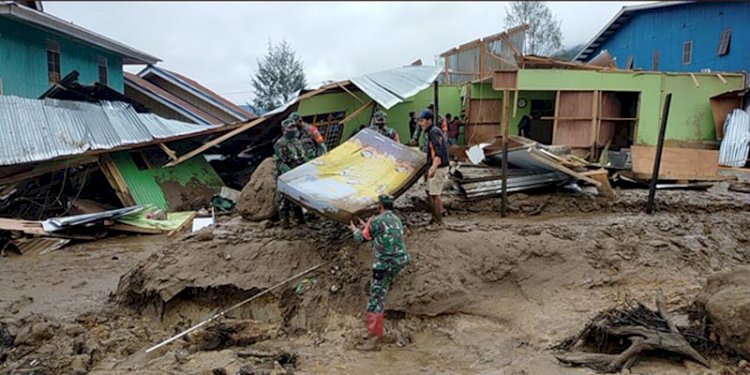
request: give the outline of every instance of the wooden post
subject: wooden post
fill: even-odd
[[[552,135],[552,144],[556,144],[556,133],[558,121],[559,114],[560,100],[560,91],[556,91],[555,106],[554,111],[554,115]]]
[[[598,135],[597,119],[599,118],[597,111],[599,107],[599,91],[592,91],[592,102],[591,125],[591,137],[592,141],[589,160],[595,162],[596,146]]]
[[[514,91],[513,112],[513,118],[516,118],[517,115],[518,103],[519,90],[517,89],[515,90]]]
[[[662,119],[660,127],[657,146],[655,154],[654,165],[651,179],[647,204],[646,209],[646,213],[650,214],[653,213],[654,207],[653,208],[654,202],[656,186],[661,160],[668,117],[672,97],[672,93],[668,93],[665,99],[662,116]]]
[[[176,153],[172,150],[167,147],[164,143],[159,143],[158,145],[163,152],[172,160],[177,160],[177,158]]]
[[[99,163],[101,170],[112,187],[124,207],[134,206],[135,202],[122,175],[114,162],[111,158],[109,154],[102,154],[99,159]]]
[[[437,81],[436,79],[433,83],[434,89],[434,107],[433,120],[433,124],[442,130],[442,126],[438,123],[439,105],[438,103],[439,99],[439,86]]]
[[[503,111],[501,123],[503,140],[502,176],[502,190],[501,213],[501,217],[507,217],[508,213],[507,212],[507,183],[508,161],[508,148],[509,126],[509,117],[510,113],[509,106],[509,90],[505,89],[503,92]]]

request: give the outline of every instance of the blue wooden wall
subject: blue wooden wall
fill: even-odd
[[[639,12],[600,46],[589,58],[595,57],[600,51],[606,49],[616,58],[618,68],[625,68],[629,55],[633,55],[633,67],[651,71],[654,51],[659,50],[660,54],[659,71],[678,71],[697,72],[704,68],[709,68],[713,71],[750,71],[750,2],[705,2],[663,7]],[[728,28],[732,29],[730,50],[728,55],[720,56],[717,53],[722,31]],[[692,62],[686,65],[682,61],[684,41],[693,40]]]
[[[122,93],[124,88],[121,57],[93,46],[61,34],[46,31],[6,18],[0,18],[0,77],[3,83],[3,94],[32,98],[36,98],[49,88],[47,65],[47,50],[46,43],[47,39],[56,40],[60,47],[60,72],[62,77],[74,70],[79,72],[79,82],[83,84],[90,84],[98,80],[98,56],[106,57],[108,68],[108,86]]]

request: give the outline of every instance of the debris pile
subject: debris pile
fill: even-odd
[[[510,136],[508,144],[508,165],[507,186],[508,192],[513,192],[549,186],[560,186],[570,182],[582,181],[595,186],[603,196],[612,197],[616,195],[609,184],[607,171],[572,154],[569,147],[547,146],[526,138],[517,136]],[[502,137],[498,137],[492,144],[481,144],[473,147],[467,151],[467,157],[473,164],[459,163],[453,174],[459,181],[461,191],[465,198],[472,199],[490,197],[500,195],[502,188],[502,170],[496,166],[503,162]]]
[[[661,352],[665,355],[674,355],[692,360],[708,368],[709,362],[692,347],[687,337],[670,316],[663,298],[656,298],[657,312],[649,309],[640,303],[622,308],[614,308],[599,314],[588,324],[580,334],[561,343],[554,348],[563,351],[554,356],[562,363],[575,366],[584,366],[600,371],[613,373],[628,369],[638,361],[639,357]],[[708,341],[705,337],[693,335],[693,341]],[[698,328],[697,332],[706,331]]]

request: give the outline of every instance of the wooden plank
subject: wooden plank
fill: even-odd
[[[553,126],[552,135],[552,143],[555,144],[555,142],[557,135],[557,130],[559,113],[560,101],[560,90],[556,91],[555,103],[554,112]]]
[[[513,113],[513,118],[516,118],[517,116],[518,104],[518,100],[519,92],[516,88],[516,90],[514,90]]]
[[[361,103],[363,103],[363,100],[357,96],[352,92],[345,87],[346,86],[340,83],[337,83],[338,88],[339,87],[351,96],[353,97]]]
[[[602,183],[589,177],[585,176],[562,165],[551,159],[547,156],[534,149],[530,149],[530,154],[533,158],[542,163],[552,168],[569,175],[592,184],[598,188]]]
[[[159,143],[158,145],[163,152],[172,160],[176,160],[177,158],[176,153],[172,150],[167,147],[164,143]]]
[[[599,91],[594,91],[592,97],[591,104],[592,108],[591,113],[592,113],[591,126],[591,130],[590,139],[591,145],[590,156],[589,160],[594,161],[596,160],[596,148],[598,128],[598,119],[597,121],[599,98]]]
[[[466,114],[465,138],[467,145],[471,145],[484,142],[492,142],[497,136],[501,135],[501,128],[503,101],[502,99],[470,99]]]
[[[580,174],[591,178],[601,183],[601,186],[597,187],[597,189],[601,194],[603,196],[609,198],[616,198],[617,195],[613,188],[612,188],[608,178],[608,174],[607,170],[603,169],[597,169],[599,170],[587,171]]]
[[[700,88],[700,85],[695,75],[696,74],[690,73],[690,75],[696,87],[696,88]]]
[[[44,174],[56,171],[61,169],[74,167],[80,165],[88,164],[97,162],[97,158],[92,156],[86,156],[84,157],[72,158],[67,160],[49,161],[42,162],[31,170],[9,176],[3,177],[0,181],[0,185],[10,184],[40,176]]]
[[[135,201],[130,193],[125,181],[113,160],[111,158],[109,154],[101,154],[99,158],[99,164],[103,173],[112,187],[115,191],[123,206],[127,207],[135,205]]]
[[[0,229],[4,230],[13,231],[18,231],[29,234],[46,235],[47,233],[43,228],[40,221],[33,221],[18,219],[4,218],[0,218]]]
[[[338,123],[342,126],[347,123],[351,120],[356,117],[362,112],[374,104],[374,101],[369,101],[369,102],[360,107],[349,115],[347,116],[341,121]]]
[[[544,116],[540,117],[541,120],[554,120],[556,119],[560,121],[589,121],[594,119],[593,117],[589,116],[567,117]]]
[[[166,232],[156,228],[148,228],[131,225],[120,223],[116,223],[111,225],[107,226],[107,228],[119,231],[131,233],[148,234],[162,234]]]
[[[517,71],[495,71],[493,74],[492,83],[492,87],[494,90],[517,89]]]
[[[711,105],[712,115],[715,122],[716,138],[719,140],[723,139],[723,126],[727,116],[735,109],[738,109],[742,107],[742,96],[735,96],[733,97],[722,97],[709,99],[710,105]]]
[[[196,215],[196,212],[193,212],[180,226],[171,231],[167,234],[167,237],[170,237],[177,233],[183,231],[189,224],[192,228],[192,222]]]
[[[690,180],[701,179],[705,180],[707,176],[717,176],[718,170],[718,162],[719,150],[708,150],[685,148],[664,147],[658,179],[685,179]],[[652,170],[655,156],[655,146],[639,146],[635,145],[631,147],[632,171],[637,175],[644,175],[649,176]]]
[[[725,181],[738,180],[737,176],[733,175],[730,176],[722,175],[690,176],[686,175],[681,176],[679,175],[675,175],[671,177],[663,178],[659,177],[659,180],[665,180],[674,181],[678,180],[697,181]],[[650,180],[651,176],[650,173],[635,173],[631,171],[622,171],[621,174],[632,179],[647,181]]]
[[[716,74],[717,78],[719,78],[720,81],[722,81],[722,83],[726,85],[727,83],[728,85],[728,83],[724,77],[720,74]]]

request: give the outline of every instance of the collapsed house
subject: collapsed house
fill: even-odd
[[[118,102],[87,103],[50,99],[36,100],[3,95],[0,99],[0,121],[5,130],[0,153],[0,192],[3,215],[28,219],[40,219],[69,212],[74,200],[85,197],[110,207],[152,204],[165,211],[191,210],[206,207],[206,202],[224,186],[221,179],[204,158],[197,158],[173,168],[163,168],[164,164],[175,158],[175,153],[207,136],[229,130],[238,125],[207,127],[161,118],[155,115],[138,113],[129,105]]]

